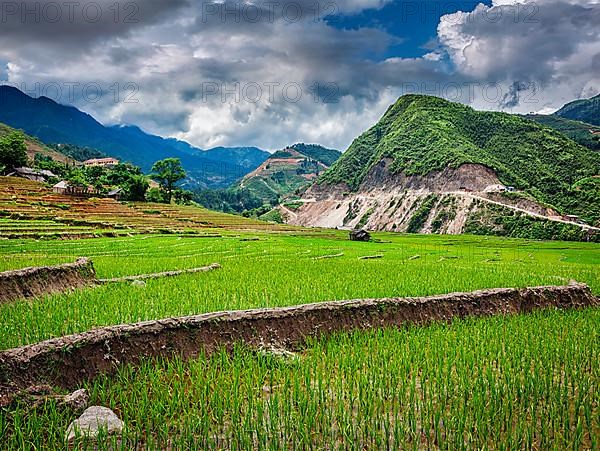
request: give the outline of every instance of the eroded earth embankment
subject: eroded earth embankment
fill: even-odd
[[[77,262],[53,266],[34,267],[0,273],[0,304],[14,301],[18,299],[27,299],[53,293],[62,292],[73,289],[96,285],[96,275],[92,261],[87,258],[80,258],[75,261]]]
[[[221,267],[217,262],[204,267],[137,275],[127,276],[105,279],[97,279],[93,263],[89,258],[78,258],[75,263],[63,264],[54,266],[32,267],[19,270],[0,272],[0,304],[12,302],[22,299],[27,299],[107,283],[139,281],[212,271]]]
[[[46,384],[69,389],[101,373],[110,373],[122,364],[136,364],[145,358],[178,356],[189,359],[222,348],[231,349],[234,344],[241,342],[254,347],[301,348],[308,337],[323,337],[335,332],[410,324],[424,324],[434,321],[447,321],[455,318],[501,314],[515,314],[545,308],[572,309],[600,304],[586,285],[573,283],[567,286],[514,289],[494,289],[429,297],[405,298],[366,299],[319,303],[283,308],[211,313],[193,316],[106,327],[79,334],[53,339],[40,343],[0,352],[0,399],[7,399],[10,394],[34,384]]]

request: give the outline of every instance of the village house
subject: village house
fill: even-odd
[[[67,181],[63,180],[53,186],[53,192],[56,194],[84,197],[90,197],[94,196],[110,198],[117,200],[120,200],[123,194],[123,190],[119,187],[105,187],[105,189],[109,190],[108,193],[101,191],[90,185],[86,187],[72,185]]]
[[[8,176],[24,178],[33,181],[41,182],[45,182],[51,178],[55,178],[59,177],[50,171],[34,169],[26,167],[18,167],[20,168],[15,168],[13,172],[9,173]]]
[[[114,158],[99,158],[97,159],[91,159],[84,161],[84,166],[89,167],[98,166],[102,167],[115,166],[119,164],[119,160]]]
[[[119,201],[122,195],[122,189],[120,188],[116,188],[110,191],[109,191],[106,197],[111,198]]]
[[[60,194],[76,196],[90,196],[97,195],[98,191],[94,187],[90,185],[86,187],[74,186],[63,180],[53,186],[53,193]]]
[[[53,192],[59,194],[65,194],[69,186],[68,182],[64,181],[61,181],[53,186]]]

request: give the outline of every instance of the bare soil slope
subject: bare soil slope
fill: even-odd
[[[343,184],[333,186],[325,184],[315,184],[308,189],[303,198],[304,204],[295,211],[295,216],[287,215],[287,223],[305,226],[354,229],[363,227],[372,230],[408,232],[460,234],[464,232],[468,222],[473,220],[494,222],[487,207],[505,208],[508,213],[525,215],[539,219],[557,222],[592,231],[597,230],[592,227],[575,223],[559,216],[553,209],[519,193],[503,193],[504,187],[495,172],[486,166],[478,164],[464,164],[455,169],[447,168],[442,171],[434,171],[425,176],[390,173],[391,159],[385,159],[371,169],[356,192],[352,192]]]

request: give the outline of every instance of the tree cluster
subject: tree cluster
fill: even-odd
[[[0,173],[5,173],[9,172],[15,168],[25,166],[27,163],[27,148],[25,142],[24,136],[21,132],[15,131],[0,138]]]

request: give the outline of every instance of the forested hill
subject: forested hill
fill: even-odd
[[[59,149],[54,149],[47,146],[37,139],[26,134],[23,134],[24,142],[27,149],[27,155],[30,160],[34,160],[37,154],[46,157],[50,157],[56,161],[65,164],[74,164],[75,160],[79,159],[75,156],[71,155]],[[17,131],[13,128],[6,125],[7,124],[0,123],[0,138]]]
[[[289,146],[304,155],[308,157],[318,161],[329,167],[341,156],[341,152],[338,150],[326,148],[320,145],[314,144],[310,144],[299,143]]]
[[[342,154],[338,151],[314,144],[307,144],[299,143],[275,152],[262,164],[258,168],[247,175],[235,186],[239,188],[243,188],[265,203],[276,203],[297,191],[307,187]]]
[[[578,143],[595,151],[600,151],[600,126],[595,126],[591,124],[579,121],[568,119],[554,115],[545,115],[532,114],[524,116],[528,119],[533,120],[542,124],[550,127],[564,134]]]
[[[456,168],[465,163],[479,163],[494,170],[502,182],[532,195],[539,200],[587,217],[600,215],[600,197],[597,183],[582,182],[600,174],[600,155],[576,143],[556,130],[519,116],[497,112],[480,112],[466,106],[435,97],[418,95],[405,95],[390,107],[378,123],[356,139],[336,163],[318,179],[317,184],[347,184],[351,190],[357,190],[369,171],[384,158],[392,158],[390,172],[423,175],[449,167]]]
[[[568,103],[555,113],[555,115],[569,119],[585,122],[598,126],[600,126],[600,94],[589,99],[581,99]]]

